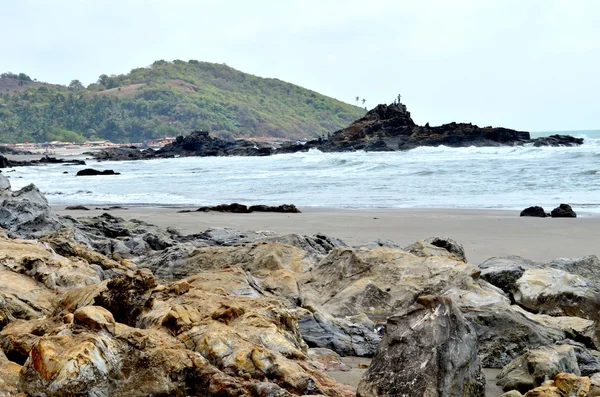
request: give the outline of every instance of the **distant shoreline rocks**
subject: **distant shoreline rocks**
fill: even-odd
[[[223,204],[215,206],[202,206],[195,210],[182,210],[177,213],[203,212],[217,212],[240,213],[265,212],[286,213],[302,213],[294,204],[285,204],[277,206],[258,205],[248,206],[237,203],[232,203],[230,204]]]
[[[544,218],[548,217],[557,218],[576,218],[577,215],[570,205],[566,204],[560,204],[560,206],[555,208],[549,214],[542,208],[544,207],[536,206],[529,207],[520,212],[520,217],[539,217]]]
[[[15,160],[11,160],[4,156],[0,154],[0,168],[8,168],[20,166],[33,166],[49,164],[56,164],[79,165],[86,165],[85,161],[81,160],[69,160],[61,159],[53,157],[42,157],[38,160],[19,161]]]

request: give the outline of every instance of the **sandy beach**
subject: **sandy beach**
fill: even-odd
[[[131,207],[127,210],[111,210],[112,215],[127,218],[135,218],[163,227],[172,226],[187,234],[197,233],[213,227],[227,227],[242,230],[269,230],[281,233],[294,233],[307,234],[324,233],[341,239],[351,246],[380,239],[393,241],[402,246],[432,236],[447,236],[463,244],[469,261],[475,265],[493,256],[517,255],[537,261],[547,261],[560,257],[579,257],[587,255],[600,255],[597,237],[600,230],[600,216],[581,213],[578,219],[520,218],[518,211],[438,209],[389,209],[367,210],[315,209],[303,208],[301,214],[260,213],[242,214],[218,213],[177,213],[178,208],[159,208]],[[53,206],[54,210],[61,214],[70,215],[74,217],[98,215],[106,211],[99,210],[81,211],[66,211],[63,206]]]

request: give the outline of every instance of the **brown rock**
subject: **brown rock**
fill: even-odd
[[[585,397],[587,396],[591,386],[591,382],[589,377],[580,377],[573,374],[561,373],[556,376],[554,380],[554,385],[567,396],[580,397]]]
[[[73,322],[76,324],[83,325],[95,331],[107,331],[112,334],[115,334],[116,325],[112,313],[102,307],[94,306],[87,306],[77,309],[73,314]]]

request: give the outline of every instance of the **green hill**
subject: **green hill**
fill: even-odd
[[[98,82],[85,87],[75,79],[68,87],[40,83],[23,74],[4,73],[0,78],[0,142],[49,141],[55,140],[76,141],[107,139],[116,142],[138,142],[143,140],[183,134],[196,129],[207,130],[222,137],[271,137],[297,139],[313,137],[343,128],[366,113],[364,109],[344,103],[309,90],[275,79],[261,78],[238,71],[225,65],[193,61],[186,62],[177,60],[172,62],[156,61],[150,67],[134,69],[129,74],[114,76],[101,75]]]

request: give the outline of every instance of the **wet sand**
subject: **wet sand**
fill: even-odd
[[[135,218],[164,227],[172,226],[187,234],[197,233],[213,227],[227,227],[242,230],[270,230],[281,233],[294,233],[307,234],[324,233],[341,239],[351,246],[380,239],[393,241],[402,246],[408,245],[415,241],[432,236],[447,236],[463,244],[469,263],[477,264],[492,256],[517,255],[537,261],[547,261],[560,257],[579,257],[592,254],[600,256],[600,245],[596,243],[600,229],[600,215],[580,213],[578,219],[520,218],[518,211],[439,209],[388,209],[366,210],[314,209],[300,208],[303,212],[298,214],[261,213],[241,214],[219,213],[177,213],[178,208],[131,207],[127,210],[113,210],[110,214],[127,218]],[[65,211],[63,206],[53,206],[56,211],[76,217],[98,215],[107,211]]]

